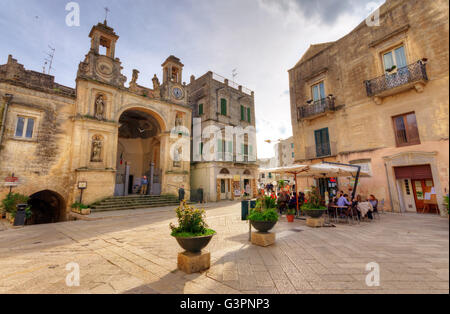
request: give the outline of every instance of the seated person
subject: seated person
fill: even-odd
[[[351,204],[348,200],[348,196],[349,195],[345,194],[343,195],[339,198],[337,202],[337,206],[344,208],[350,206],[351,206]]]

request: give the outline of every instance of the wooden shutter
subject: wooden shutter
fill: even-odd
[[[221,114],[225,116],[227,115],[227,103],[226,99],[223,99],[222,97],[221,102]]]
[[[244,106],[241,105],[241,121],[245,121],[245,110]]]
[[[252,119],[251,118],[251,109],[249,108],[247,108],[247,119],[248,123],[251,123]]]
[[[405,119],[406,121],[407,131],[408,143],[412,145],[419,144],[420,144],[420,139],[419,132],[418,130],[416,117],[414,113],[410,114],[408,114]]]

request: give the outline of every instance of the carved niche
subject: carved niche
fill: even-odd
[[[91,150],[91,162],[102,162],[103,160],[102,156],[104,143],[103,141],[103,137],[99,135],[95,135],[92,139]]]
[[[106,101],[104,96],[102,95],[98,95],[95,101],[94,110],[94,116],[97,120],[101,120],[100,121],[105,119],[106,105]]]

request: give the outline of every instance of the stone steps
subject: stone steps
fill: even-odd
[[[112,197],[105,199],[102,201],[91,205],[92,212],[117,211],[122,210],[126,210],[161,207],[172,206],[176,207],[180,204],[178,200],[175,196],[165,195],[163,196],[136,196],[116,197]]]

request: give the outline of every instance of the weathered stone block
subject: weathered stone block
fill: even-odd
[[[306,221],[307,226],[314,228],[319,228],[324,226],[324,218],[308,218]]]
[[[251,239],[251,243],[254,245],[265,247],[272,245],[275,243],[276,237],[275,233],[266,233],[256,232],[252,232]]]
[[[210,267],[211,256],[209,252],[205,251],[200,253],[196,253],[184,252],[178,254],[178,269],[188,274],[196,273],[204,271],[209,269]]]

